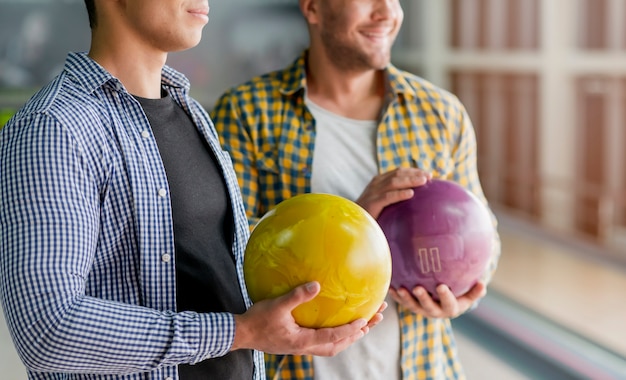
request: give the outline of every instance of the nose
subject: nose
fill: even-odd
[[[376,0],[375,3],[375,7],[373,16],[375,20],[398,19],[402,18],[403,12],[399,0]]]

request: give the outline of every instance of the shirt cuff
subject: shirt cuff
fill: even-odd
[[[197,355],[192,360],[191,365],[207,359],[224,356],[229,352],[234,342],[235,330],[235,323],[234,316],[230,313],[204,313],[199,315],[200,320],[199,329],[199,338]]]

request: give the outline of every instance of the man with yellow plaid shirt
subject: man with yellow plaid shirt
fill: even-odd
[[[227,92],[219,99],[211,115],[224,148],[231,154],[251,226],[276,204],[298,194],[312,192],[333,193],[354,200],[376,218],[385,206],[412,197],[413,189],[433,177],[456,181],[471,191],[486,203],[478,177],[476,165],[476,143],[473,129],[465,109],[456,97],[420,78],[399,70],[389,63],[391,48],[403,19],[403,13],[398,0],[300,0],[300,7],[309,27],[310,47],[290,66],[283,70],[260,76]],[[495,269],[500,250],[497,240],[490,265],[482,280],[465,294],[456,298],[444,284],[437,289],[440,302],[435,302],[422,286],[411,289],[390,289],[383,321],[365,337],[334,357],[295,356],[266,354],[267,379],[341,380],[356,379],[415,380],[436,379],[463,379],[464,375],[458,357],[450,319],[470,309],[485,293],[485,287]]]

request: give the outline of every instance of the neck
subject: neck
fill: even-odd
[[[145,98],[161,98],[161,72],[167,58],[167,53],[150,49],[135,41],[127,35],[120,35],[112,28],[93,32],[89,56],[101,65],[110,73],[122,82],[122,83],[131,94]]]
[[[322,53],[310,50],[307,59],[307,94],[313,102],[328,110],[343,116],[356,119],[373,120],[377,118],[383,105],[385,92],[384,71],[375,69],[353,70],[340,69],[336,66]]]

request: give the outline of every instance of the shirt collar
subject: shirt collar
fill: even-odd
[[[411,83],[407,78],[406,73],[400,70],[391,64],[389,64],[385,70],[387,74],[387,80],[389,88],[391,93],[397,95],[395,96],[402,95],[405,97],[417,97],[417,90]]]
[[[305,50],[301,54],[283,73],[281,93],[288,96],[305,89],[306,85],[306,58],[309,50]],[[401,95],[413,97],[417,97],[417,90],[410,83],[403,72],[391,64],[384,69],[386,74],[387,82],[390,94],[397,96]]]
[[[65,64],[65,70],[70,75],[84,88],[91,93],[103,86],[108,84],[116,90],[127,92],[121,82],[95,61],[88,56],[86,52],[72,52],[68,54]],[[167,87],[182,89],[188,91],[190,87],[190,82],[184,75],[168,66],[164,66],[162,72],[162,84]]]
[[[309,50],[305,50],[287,69],[283,71],[282,86],[279,92],[289,96],[306,88],[306,58]]]

